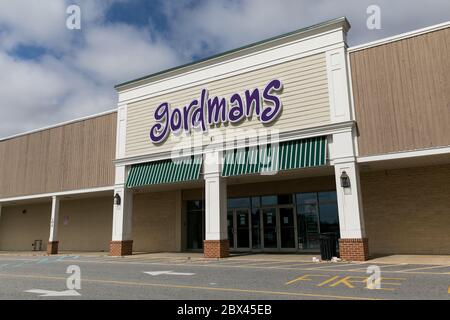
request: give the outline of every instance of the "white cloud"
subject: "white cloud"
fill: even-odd
[[[104,14],[109,5],[118,0],[102,1],[78,1],[82,11],[82,31],[70,31],[65,28],[66,6],[63,1],[53,1],[43,2],[18,0],[17,4],[0,2],[0,28],[6,28],[6,32],[0,32],[0,84],[0,112],[1,116],[0,137],[95,113],[116,108],[116,95],[113,85],[133,78],[176,65],[178,61],[175,51],[148,30],[141,30],[125,24],[103,24]],[[50,54],[46,54],[37,60],[23,60],[8,54],[17,44],[34,45],[43,47],[58,54],[56,59]],[[35,10],[30,12],[23,13],[24,9]]]
[[[149,32],[137,29],[127,25],[121,24],[119,25],[95,27],[88,30],[85,39],[86,43],[85,47],[77,51],[75,55],[75,62],[78,67],[90,73],[98,79],[105,80],[116,83],[140,76],[175,65],[178,62],[175,51],[159,40],[153,40]]]
[[[56,43],[64,43],[66,31],[65,22],[66,17],[65,14],[66,7],[63,1],[44,1],[37,1],[15,0],[13,1],[0,1],[0,28],[5,28],[6,30],[2,35],[1,42],[4,48],[10,49],[19,43],[37,44],[44,45],[53,45]]]
[[[352,26],[349,36],[349,44],[351,45],[393,35],[449,20],[450,16],[450,0],[429,0],[425,6],[422,1],[398,0],[394,1],[388,0],[350,0],[330,1],[290,0],[269,1],[253,0],[217,0],[206,1],[199,7],[194,7],[190,3],[173,1],[165,4],[166,13],[174,23],[171,25],[173,41],[181,46],[186,54],[194,54],[198,52],[208,44],[211,52],[218,52],[247,44],[256,41],[342,16],[347,16]],[[367,29],[366,24],[367,15],[366,10],[370,4],[376,4],[381,7],[382,29],[373,31]]]
[[[375,1],[382,9],[382,30],[370,31],[366,28],[366,7],[374,2],[370,0],[314,1],[296,0],[263,1],[259,0],[163,1],[165,18],[169,29],[157,34],[156,22],[150,21],[148,26],[138,28],[130,25],[105,23],[107,9],[116,2],[130,0],[40,0],[0,0],[0,117],[0,137],[114,108],[116,104],[116,94],[112,85],[189,61],[194,57],[220,52],[333,18],[346,15],[352,25],[349,40],[350,45],[372,40],[449,20],[450,0],[429,0],[426,5],[419,1],[399,0],[395,1],[383,0]],[[23,60],[11,56],[11,52],[18,44],[41,46],[49,51],[38,60]],[[82,31],[69,31],[65,26],[67,4],[79,4],[82,12]]]

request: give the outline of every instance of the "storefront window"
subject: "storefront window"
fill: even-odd
[[[320,232],[319,227],[318,202],[317,197],[317,193],[302,193],[296,195],[297,209],[297,217],[298,239],[298,243],[299,249],[303,249],[316,250],[319,248],[319,236]]]
[[[261,205],[264,206],[276,206],[278,201],[278,200],[276,195],[272,195],[270,196],[262,196],[261,199]]]
[[[260,234],[261,230],[260,211],[260,209],[257,209],[253,208],[252,211],[251,222],[252,220],[252,247],[255,249],[260,249],[261,247],[261,238]]]
[[[188,211],[197,210],[203,210],[203,201],[201,200],[190,200],[192,201],[187,201],[187,209]]]
[[[337,202],[335,191],[327,191],[329,192],[309,193],[296,194],[297,212],[298,240],[300,249],[319,249],[319,237],[321,233],[334,232],[339,238],[339,226]]]
[[[204,233],[204,202],[201,200],[196,200],[192,201],[187,201],[187,215],[186,219],[187,227],[187,249],[194,250],[199,250],[203,248]]]
[[[233,198],[228,199],[227,225],[230,248],[236,250],[265,249],[274,250],[291,249],[304,250],[318,251],[320,246],[320,233],[333,232],[339,237],[339,225],[337,199],[335,190],[325,192],[316,192]],[[203,249],[204,231],[204,201],[200,200],[187,201],[187,249],[198,250]],[[295,231],[297,231],[297,241],[295,241]]]
[[[228,199],[228,207],[229,209],[238,208],[250,208],[250,198],[246,197],[247,198],[232,198]]]
[[[318,197],[319,195],[319,202],[323,203],[326,202],[331,202],[336,203],[337,201],[337,195],[335,191],[330,191],[326,192],[319,192]]]
[[[336,234],[339,238],[339,229],[338,212],[337,205],[335,204],[324,204],[320,203],[319,205],[320,219],[320,229],[321,233],[332,232],[336,233]]]
[[[233,248],[234,246],[234,233],[233,214],[233,210],[228,210],[227,213],[227,228],[229,244],[230,248]]]
[[[281,195],[278,195],[277,199],[278,205],[292,204],[293,202],[293,195],[291,194],[285,194]]]
[[[331,191],[329,192],[321,192],[318,194],[319,202],[320,227],[321,233],[330,232],[335,232],[338,238],[340,234],[339,229],[338,207],[337,204],[337,197],[335,191]]]
[[[253,197],[252,196],[251,201],[252,208],[259,208],[261,205],[261,201],[260,197]]]

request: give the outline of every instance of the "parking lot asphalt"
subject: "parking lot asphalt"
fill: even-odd
[[[241,259],[237,258],[216,260],[192,259],[186,256],[178,257],[105,257],[67,255],[53,256],[25,256],[1,255],[0,260],[0,299],[181,299],[185,300],[198,299],[202,300],[215,299],[310,299],[356,300],[397,299],[429,299],[450,300],[450,265],[399,264],[327,262],[316,263],[285,259],[281,260],[269,259]]]

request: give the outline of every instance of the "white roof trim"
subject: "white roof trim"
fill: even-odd
[[[54,196],[61,197],[71,196],[82,195],[101,192],[114,191],[115,187],[113,186],[108,186],[104,187],[100,187],[87,189],[80,189],[67,191],[51,192],[53,193],[36,194],[21,196],[17,196],[6,198],[0,199],[0,204],[12,204],[12,203],[26,200],[45,199],[49,199]]]
[[[375,155],[367,156],[363,156],[357,157],[357,163],[366,163],[370,162],[390,160],[410,158],[417,157],[450,154],[450,146],[443,146],[445,147],[440,147],[424,149],[403,151],[401,152],[390,153]]]
[[[95,118],[109,114],[116,113],[118,109],[112,109],[110,110],[91,115],[74,119],[63,122],[48,126],[21,133],[20,133],[2,138],[0,138],[0,142],[27,135],[55,128],[74,123],[79,122],[90,119]]]
[[[401,40],[417,36],[427,33],[450,27],[450,21],[446,21],[446,22],[430,26],[405,33],[400,34],[385,38],[370,42],[355,46],[348,48],[347,52],[353,52],[366,49],[377,46],[384,45],[384,44]]]

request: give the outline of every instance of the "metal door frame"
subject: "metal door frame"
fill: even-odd
[[[227,220],[228,218],[228,211],[232,211],[232,226],[233,242],[234,246],[230,247],[230,251],[241,252],[248,252],[252,250],[252,240],[251,209],[249,208],[235,208],[227,210]],[[248,227],[249,233],[248,231],[249,241],[249,247],[238,247],[237,234],[237,216],[236,212],[239,211],[247,211]]]
[[[261,247],[263,252],[298,252],[298,240],[297,219],[296,208],[295,204],[288,204],[286,205],[282,205],[262,206],[260,209],[260,216],[261,226],[260,230],[261,242]],[[295,248],[281,248],[281,227],[280,212],[280,208],[287,208],[292,209],[294,228],[294,234]],[[264,227],[263,210],[267,209],[275,209],[275,213],[276,223],[275,231],[277,239],[277,246],[274,248],[266,248],[264,244]]]
[[[294,204],[290,204],[286,205],[279,205],[276,207],[277,219],[277,242],[278,246],[277,246],[280,252],[294,252],[298,251],[298,239],[297,220],[296,209]],[[281,245],[281,228],[280,209],[283,208],[292,209],[293,220],[294,228],[294,247],[292,248],[282,248]]]

